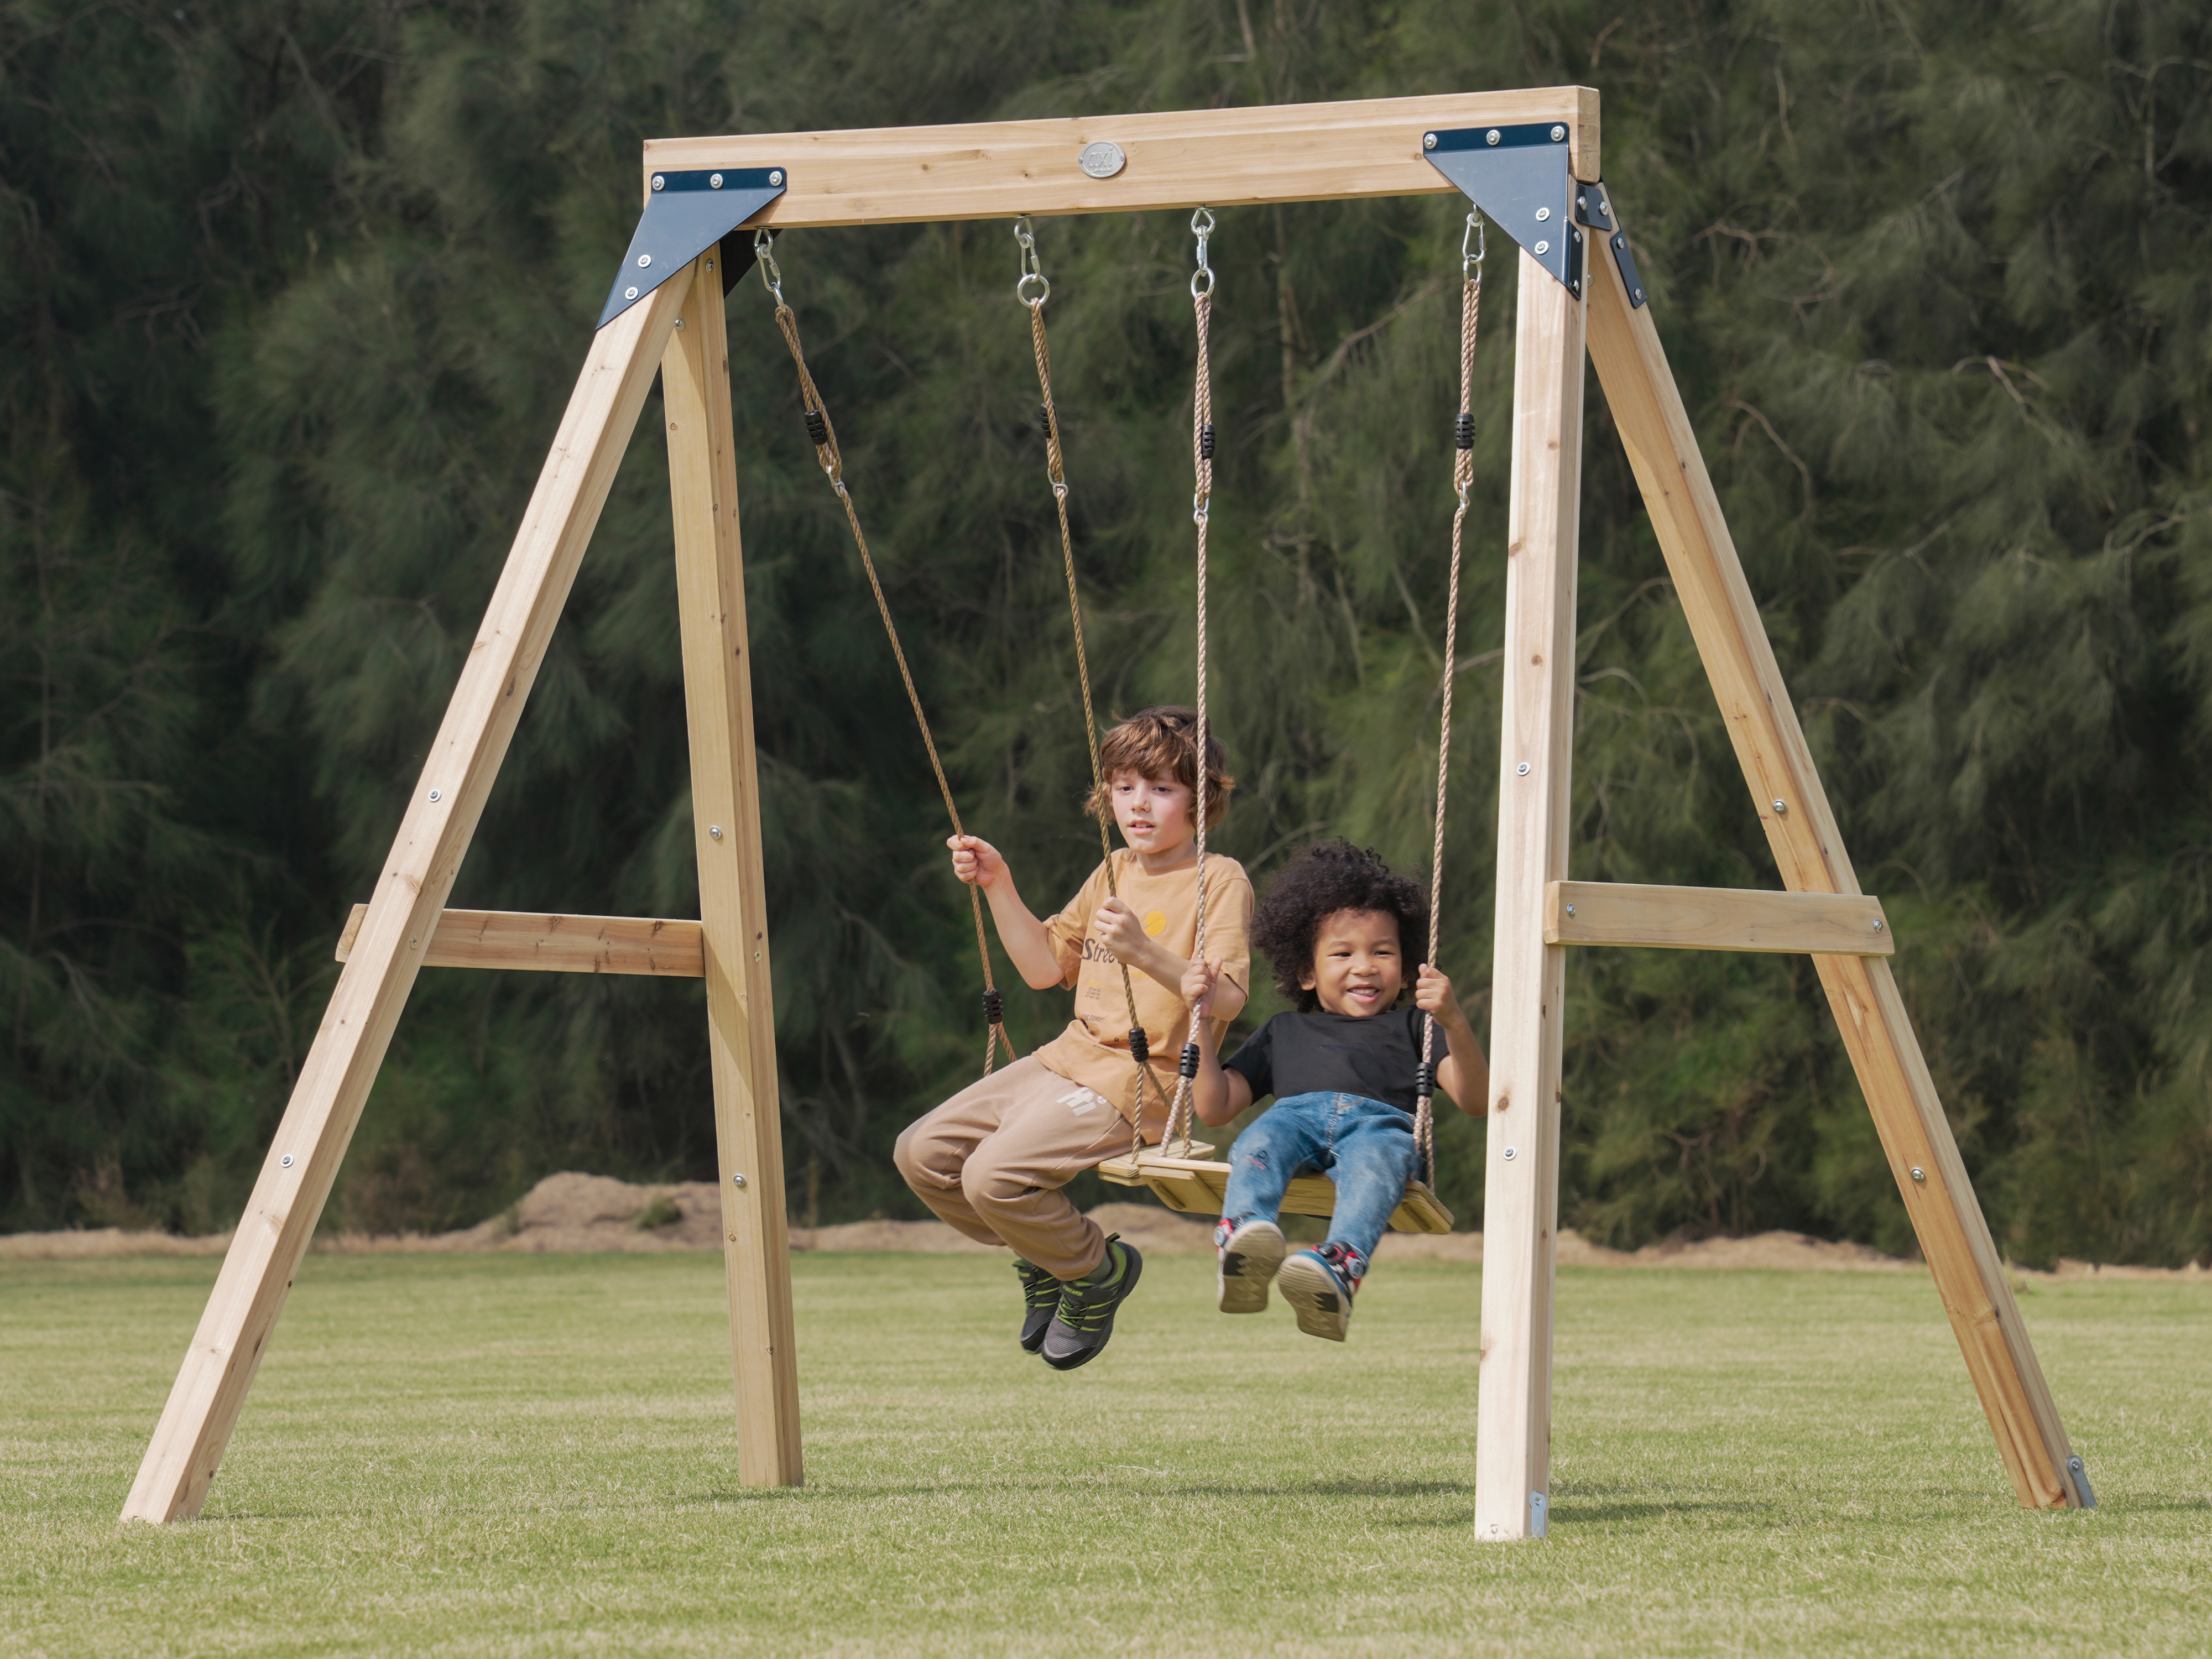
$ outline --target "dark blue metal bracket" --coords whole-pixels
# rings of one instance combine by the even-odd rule
[[[1494,222],[1577,298],[1582,297],[1584,231],[1572,220],[1571,194],[1576,187],[1569,167],[1568,129],[1562,124],[1534,124],[1428,131],[1423,137],[1424,155]]]
[[[1576,185],[1575,216],[1579,223],[1597,232],[1610,247],[1632,309],[1645,305],[1647,296],[1624,230],[1619,225],[1602,182]]]
[[[788,173],[783,168],[729,168],[661,172],[652,174],[652,191],[597,326],[603,327],[782,194],[787,187]],[[740,276],[753,262],[749,245],[742,261],[726,256],[725,264]],[[733,272],[725,270],[726,291]]]

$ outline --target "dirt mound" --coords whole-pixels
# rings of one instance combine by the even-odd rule
[[[492,1250],[524,1253],[653,1252],[717,1249],[721,1242],[719,1192],[712,1182],[639,1186],[607,1176],[565,1172],[545,1177],[507,1212],[472,1227],[440,1235],[329,1235],[314,1242],[318,1252],[351,1254],[449,1253]],[[1558,1261],[1563,1266],[1920,1272],[1920,1264],[1887,1255],[1869,1247],[1777,1231],[1747,1237],[1656,1243],[1628,1253],[1589,1243],[1571,1229],[1559,1234]],[[228,1233],[195,1237],[111,1229],[0,1236],[0,1261],[220,1255],[228,1245]],[[794,1251],[969,1253],[987,1250],[941,1222],[872,1220],[790,1232]],[[1200,1255],[1210,1250],[1210,1218],[1188,1218],[1151,1205],[1113,1201],[1090,1211],[1091,1218],[1152,1255]],[[1481,1262],[1484,1241],[1477,1232],[1444,1235],[1388,1234],[1376,1252],[1381,1260]],[[2212,1270],[2201,1264],[2180,1269],[2106,1266],[2063,1259],[2054,1272],[2014,1269],[2016,1278],[2042,1281],[2179,1279],[2212,1283]]]

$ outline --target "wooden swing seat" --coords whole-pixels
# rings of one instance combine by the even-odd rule
[[[1176,1143],[1180,1151],[1198,1156],[1169,1156],[1161,1147],[1149,1146],[1134,1158],[1126,1153],[1097,1165],[1097,1172],[1104,1181],[1127,1187],[1146,1187],[1167,1208],[1188,1214],[1219,1215],[1231,1166],[1210,1157],[1215,1148],[1204,1143]],[[1453,1217],[1425,1182],[1412,1181],[1389,1221],[1392,1231],[1442,1234],[1453,1231]],[[1336,1188],[1325,1176],[1309,1174],[1292,1178],[1280,1209],[1286,1213],[1326,1218],[1333,1215]]]

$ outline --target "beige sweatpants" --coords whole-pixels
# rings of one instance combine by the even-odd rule
[[[993,1073],[912,1123],[898,1138],[894,1158],[902,1177],[939,1217],[979,1243],[1002,1244],[1064,1281],[1084,1277],[1098,1265],[1104,1254],[1104,1234],[1059,1190],[1080,1171],[1129,1148],[1130,1125],[1103,1097],[1025,1057]],[[1147,1140],[1157,1140],[1163,1124],[1148,1121]],[[1156,1091],[1147,1090],[1147,1103],[1157,1115]]]

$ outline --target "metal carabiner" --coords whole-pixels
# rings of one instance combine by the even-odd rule
[[[1196,268],[1191,279],[1190,290],[1194,300],[1210,297],[1214,287],[1215,275],[1208,262],[1208,246],[1216,222],[1209,209],[1202,205],[1194,211],[1191,222],[1191,228],[1197,240]],[[1200,286],[1201,276],[1205,286]]]
[[[1027,215],[1018,216],[1015,224],[1015,234],[1020,252],[1018,262],[1022,273],[1017,283],[1017,298],[1034,310],[1041,307],[1049,298],[1050,284],[1042,271],[1033,231]],[[1028,290],[1031,283],[1037,284],[1037,291],[1033,297]]]
[[[773,255],[773,234],[766,228],[757,228],[753,246],[756,258],[762,267],[764,280],[777,305],[781,307],[785,302],[781,283],[781,270]]]
[[[1486,228],[1480,212],[1471,210],[1468,215],[1462,239],[1462,281],[1480,281],[1486,245]],[[1470,252],[1468,245],[1471,237],[1474,246]]]

